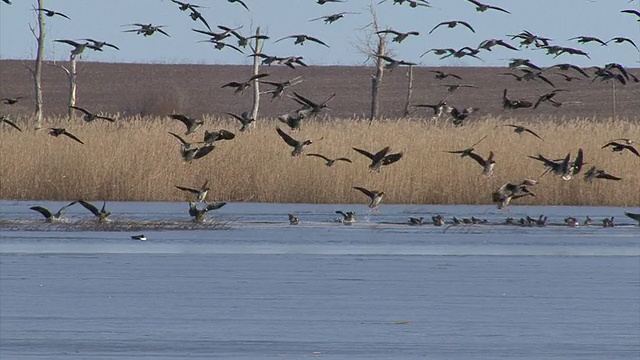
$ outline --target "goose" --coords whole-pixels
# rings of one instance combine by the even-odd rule
[[[535,185],[539,182],[529,179],[525,179],[521,182],[517,183],[506,183],[503,185],[496,191],[492,193],[492,201],[498,203],[498,209],[503,210],[501,209],[508,208],[511,201],[522,197],[529,196],[534,196],[536,195],[527,188]]]
[[[434,117],[440,117],[445,113],[448,108],[448,106],[444,98],[438,102],[438,103],[433,105],[429,104],[422,104],[414,105],[414,107],[422,107],[431,108],[434,112]]]
[[[0,123],[5,123],[9,125],[19,131],[22,132],[21,128],[16,125],[15,123],[5,116],[0,116]]]
[[[307,156],[316,157],[320,158],[324,160],[327,167],[332,167],[336,162],[341,161],[352,163],[352,162],[349,158],[343,157],[338,158],[334,159],[329,158],[321,154],[313,153],[309,153],[311,154],[307,154]]]
[[[585,78],[589,78],[590,76],[580,67],[579,66],[568,63],[560,63],[562,64],[557,64],[550,66],[547,70],[551,69],[556,68],[560,70],[565,71],[573,70],[579,73],[585,77]]]
[[[80,111],[84,114],[83,119],[87,122],[91,122],[98,119],[102,119],[106,120],[110,122],[115,122],[115,118],[114,120],[113,118],[95,114],[90,112],[87,110],[81,107],[71,105],[70,108]]]
[[[417,218],[415,217],[409,217],[409,225],[422,225],[424,224],[423,221],[424,218],[422,217]]]
[[[203,143],[209,145],[210,145],[217,141],[227,140],[231,140],[235,138],[235,134],[229,131],[223,129],[219,129],[221,130],[209,132],[208,130],[205,130],[204,134]]]
[[[626,42],[630,44],[636,48],[636,50],[640,51],[640,50],[633,40],[630,39],[625,37],[614,37],[606,42],[606,44],[610,43],[611,42],[618,44],[622,44],[622,43]]]
[[[206,180],[203,185],[199,188],[198,189],[174,185],[177,189],[196,195],[196,198],[197,202],[206,202],[206,197],[210,188],[206,185],[208,185],[208,180]]]
[[[417,8],[418,6],[431,7],[430,3],[428,1],[424,0],[393,0],[393,5],[397,5],[395,4],[401,5],[405,2],[407,2],[410,8]],[[387,0],[383,0],[378,3],[379,5]]]
[[[614,222],[614,218],[613,216],[609,218],[605,218],[602,220],[603,226],[603,227],[607,228],[609,227],[613,227],[615,226]]]
[[[227,112],[226,114],[231,116],[238,120],[241,124],[242,126],[239,131],[243,132],[251,130],[251,129],[255,124],[255,119],[251,117],[250,116],[248,111],[245,111],[239,116],[235,114]]]
[[[488,158],[484,159],[483,157],[478,154],[471,152],[467,155],[470,157],[483,167],[483,173],[481,173],[485,176],[491,176],[493,173],[493,169],[495,165],[494,155],[493,151],[490,151]]]
[[[63,17],[69,20],[72,20],[68,16],[60,12],[59,12],[44,8],[37,8],[33,10],[42,12],[48,17],[52,17],[56,15]]]
[[[610,174],[604,170],[597,169],[594,165],[584,174],[584,180],[591,183],[595,179],[602,179],[618,181],[622,179],[622,178]]]
[[[636,148],[631,145],[633,141],[629,139],[617,139],[607,142],[604,146],[603,144],[602,149],[604,149],[611,146],[612,152],[619,152],[621,155],[624,150],[627,150],[635,155],[640,157],[640,153]],[[626,143],[622,143],[617,141],[618,140],[626,140]]]
[[[239,0],[226,0],[230,3],[237,3],[244,7],[247,11],[250,11],[248,7],[244,2],[245,1]]]
[[[478,86],[471,84],[439,84],[442,86],[447,88],[447,91],[451,93],[459,89],[460,88],[478,88]]]
[[[302,82],[302,78],[299,76],[290,80],[282,82],[268,81],[260,81],[260,83],[264,83],[275,87],[276,88],[263,92],[265,94],[272,94],[272,100],[281,98],[284,93],[284,90],[289,87],[297,84]]]
[[[141,235],[135,235],[131,236],[131,238],[132,240],[145,241],[147,240],[147,237],[143,234],[139,234]]]
[[[6,105],[13,105],[19,102],[19,100],[25,98],[22,96],[17,96],[19,97],[7,98],[2,98],[1,101]]]
[[[483,49],[488,51],[492,51],[492,48],[496,46],[500,46],[513,50],[517,51],[518,49],[504,41],[499,39],[488,39],[483,41],[479,44],[478,49]]]
[[[236,31],[241,29],[243,27],[234,28],[230,28],[225,26],[219,25],[218,28],[224,31],[220,32],[216,32],[194,29],[192,31],[209,36],[210,37],[209,41],[214,42],[221,41],[233,35]]]
[[[90,48],[96,51],[102,51],[102,49],[96,46],[92,45],[87,42],[86,42],[82,44],[72,40],[64,39],[58,39],[53,41],[67,44],[73,46],[74,48],[75,49],[71,50],[71,55],[74,56],[80,55],[86,48]]]
[[[286,66],[292,69],[295,69],[297,65],[305,67],[308,67],[308,65],[302,61],[304,57],[300,56],[289,56],[278,61],[278,63]]]
[[[202,147],[198,147],[196,143],[189,143],[175,133],[169,132],[169,134],[173,136],[179,140],[181,144],[180,152],[181,156],[185,162],[190,163],[194,160],[201,158],[205,156],[211,152],[216,147],[213,145],[207,145]]]
[[[596,37],[590,36],[577,36],[572,38],[568,39],[568,41],[577,40],[578,43],[585,44],[591,42],[595,42],[601,45],[602,46],[607,46],[607,43],[600,39]]]
[[[410,66],[417,65],[417,64],[413,62],[409,62],[402,60],[397,60],[385,55],[373,55],[387,62],[384,67],[384,68],[390,70],[388,71],[392,71],[396,68],[400,66]]]
[[[626,13],[634,15],[639,19],[636,20],[640,22],[640,11],[635,9],[625,9],[627,10],[622,10],[621,13]]]
[[[312,144],[311,140],[298,141],[293,138],[278,127],[275,129],[280,136],[289,146],[293,147],[293,152],[292,150],[291,156],[299,156],[303,152],[305,147]]]
[[[185,133],[185,135],[187,135],[195,133],[197,129],[203,125],[205,123],[201,120],[198,120],[187,116],[182,114],[172,114],[168,116],[175,120],[177,120],[181,122],[185,125],[187,129]]]
[[[181,11],[185,11],[191,9],[196,9],[201,7],[201,6],[189,3],[179,1],[175,0],[171,0],[171,2],[172,2],[178,5],[178,6]]]
[[[511,58],[509,63],[508,66],[510,69],[520,69],[527,68],[535,70],[542,71],[542,69],[536,65],[532,63],[529,59],[519,58]]]
[[[540,104],[544,102],[548,102],[554,106],[554,107],[558,107],[562,105],[562,103],[555,100],[554,98],[557,94],[557,93],[562,91],[566,91],[567,90],[559,89],[555,89],[551,91],[546,93],[539,96],[536,102],[533,107],[533,109],[536,109]]]
[[[345,15],[350,14],[356,14],[358,13],[348,12],[341,12],[339,13],[332,14],[324,16],[323,16],[309,20],[309,21],[313,21],[322,20],[327,24],[331,24],[336,21],[344,17]]]
[[[370,210],[368,211],[374,211],[379,212],[378,206],[379,206],[382,201],[383,197],[385,193],[381,191],[375,190],[369,190],[365,188],[361,187],[354,186],[353,188],[361,192],[367,196],[370,200],[370,202],[368,206]]]
[[[287,39],[291,38],[295,39],[294,44],[295,45],[304,45],[305,42],[308,41],[314,42],[329,48],[329,45],[328,45],[324,42],[314,37],[308,35],[302,34],[298,34],[294,35],[290,35],[279,39],[273,42],[278,42]]]
[[[444,72],[439,70],[429,70],[429,72],[436,73],[435,78],[439,80],[442,80],[448,77],[453,77],[461,80],[463,78],[453,73]]]
[[[340,210],[338,210],[334,213],[342,215],[343,219],[340,221],[345,225],[351,225],[355,223],[356,221],[355,216],[355,212],[344,212]]]
[[[190,216],[194,218],[194,221],[199,222],[203,222],[206,214],[210,211],[216,210],[221,208],[227,204],[224,202],[208,203],[204,208],[200,209],[197,208],[197,202],[189,202],[189,208],[188,212]]]
[[[371,160],[371,164],[369,166],[370,171],[375,171],[380,172],[382,166],[389,165],[394,163],[398,161],[403,157],[403,153],[398,153],[388,154],[390,150],[390,147],[386,147],[374,154],[364,150],[353,147],[353,150],[365,156]]]
[[[264,73],[262,74],[257,74],[253,76],[247,80],[243,82],[239,82],[233,81],[225,84],[221,86],[221,88],[230,87],[236,88],[235,89],[234,94],[236,94],[241,93],[243,96],[245,92],[253,83],[256,80],[270,75],[265,73]]]
[[[328,99],[321,103],[316,103],[294,91],[293,93],[295,97],[291,98],[300,104],[303,105],[303,109],[300,111],[305,111],[306,114],[311,115],[316,115],[320,113],[323,109],[328,109],[328,103],[337,95],[334,92]]]
[[[289,222],[290,225],[298,225],[300,221],[299,218],[292,214],[288,214]]]
[[[36,206],[30,207],[30,210],[36,211],[42,215],[43,216],[44,216],[46,222],[51,222],[60,220],[62,215],[63,214],[65,209],[75,204],[78,201],[74,201],[64,206],[54,213],[45,208],[40,206]]]
[[[626,216],[634,220],[638,221],[638,225],[640,226],[640,213],[638,213],[624,212],[625,216]]]
[[[475,33],[475,31],[473,27],[467,22],[465,21],[454,20],[450,21],[445,21],[441,22],[432,28],[429,34],[433,33],[436,29],[440,27],[445,25],[449,28],[454,28],[458,25],[462,25],[469,29],[471,32]]]
[[[136,26],[139,28],[135,29],[126,30],[123,32],[134,32],[138,35],[142,34],[145,38],[152,35],[157,32],[158,32],[170,38],[170,35],[162,29],[165,26],[161,25],[144,24],[138,23],[129,24],[125,26]]]
[[[561,55],[565,53],[573,55],[581,55],[586,57],[590,59],[588,53],[576,48],[565,47],[557,45],[547,45],[539,47],[546,50],[548,55],[554,55],[554,59]]]
[[[576,80],[581,81],[582,79],[578,77],[573,76],[564,74],[563,73],[555,72],[554,74],[561,76],[562,76],[565,81],[570,82],[574,80]]]
[[[526,68],[518,68],[522,73],[521,75],[513,73],[503,73],[499,75],[510,75],[514,77],[518,81],[541,80],[553,87],[555,86],[547,77],[543,75],[541,71],[533,71]]]
[[[503,12],[508,14],[512,14],[510,12],[504,9],[499,7],[486,4],[480,2],[475,0],[466,0],[476,5],[476,10],[479,12],[483,12],[491,9]]]
[[[583,226],[589,226],[591,223],[592,219],[588,216],[587,215],[583,223]]]
[[[447,106],[447,112],[453,119],[453,124],[456,126],[463,126],[465,121],[468,116],[475,112],[479,110],[479,108],[472,107],[464,108],[462,111],[454,107]]]
[[[240,47],[244,48],[249,44],[252,39],[261,40],[265,40],[270,39],[270,37],[266,35],[260,35],[244,36],[232,29],[231,34],[237,38],[237,43]]]
[[[578,227],[579,225],[579,224],[578,220],[574,217],[566,217],[564,220],[564,222],[567,226],[572,227]]]
[[[207,29],[211,30],[211,28],[206,20],[200,12],[193,7],[192,7],[188,9],[192,12],[189,15],[189,16],[193,21],[197,21],[200,20],[207,28]]]
[[[387,29],[385,30],[381,30],[376,32],[376,34],[380,35],[381,34],[391,34],[396,35],[392,38],[392,42],[395,42],[400,43],[410,36],[412,35],[415,36],[419,36],[420,34],[418,31],[401,32],[391,29]]]
[[[475,149],[473,148],[489,136],[485,134],[485,136],[466,149],[460,150],[454,150],[444,151],[447,153],[456,154],[460,154],[460,157],[463,158],[470,155]]]
[[[439,214],[436,215],[431,217],[434,226],[443,226],[445,223],[444,217]]]
[[[317,0],[316,4],[323,5],[327,3],[336,3],[347,2],[344,0]]]
[[[547,46],[552,39],[536,35],[526,30],[518,34],[512,35],[506,35],[511,36],[511,40],[519,39],[520,41],[519,47],[528,47],[532,45],[538,48],[545,46]]]
[[[92,213],[99,222],[103,222],[108,221],[108,217],[112,214],[108,211],[106,209],[106,202],[103,202],[102,208],[99,211],[98,208],[92,204],[83,200],[78,200],[77,202]]]
[[[48,128],[49,132],[48,132],[50,136],[58,137],[61,135],[67,136],[68,137],[81,144],[85,144],[79,138],[69,132],[64,128]]]
[[[279,121],[285,124],[292,130],[297,130],[301,129],[302,121],[306,116],[304,111],[295,111],[295,112],[282,115],[277,117]]]
[[[503,99],[502,106],[503,104],[503,109],[508,110],[513,110],[523,108],[529,108],[533,106],[533,103],[523,99],[514,100],[510,100],[507,96],[507,89],[503,89]]]
[[[532,130],[521,125],[509,124],[508,124],[502,126],[505,126],[514,128],[514,132],[521,135],[526,132],[530,134],[543,141],[544,141],[539,135]]]
[[[121,50],[116,45],[103,41],[96,40],[88,38],[86,39],[81,39],[83,40],[91,42],[92,47],[96,48],[101,49],[105,46],[110,47],[117,50]]]

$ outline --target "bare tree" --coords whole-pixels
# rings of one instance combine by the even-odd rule
[[[413,65],[409,65],[407,72],[408,81],[407,86],[406,102],[405,103],[403,114],[405,117],[409,115],[409,108],[410,106],[413,89]]]
[[[378,100],[379,90],[384,74],[384,60],[380,57],[388,54],[386,43],[386,34],[378,33],[380,30],[376,11],[373,3],[369,5],[369,11],[373,21],[363,28],[366,32],[365,37],[359,39],[352,44],[359,52],[366,55],[368,62],[371,58],[375,58],[376,64],[376,69],[371,79],[371,102],[369,120],[371,121],[379,115],[379,102]]]
[[[44,11],[37,11],[38,21],[38,33],[30,24],[29,26],[32,33],[36,39],[37,43],[37,50],[35,62],[35,69],[28,68],[34,80],[35,94],[35,105],[36,129],[42,128],[43,110],[43,101],[41,81],[42,71],[42,66],[44,54],[45,30]],[[38,8],[44,8],[44,0],[37,0]]]
[[[259,110],[260,97],[259,84],[258,79],[253,79],[253,104],[251,112],[251,119],[257,119],[258,110]],[[257,27],[255,41],[255,45],[251,46],[254,55],[261,52],[263,43],[260,36],[260,27]],[[260,61],[258,56],[253,56],[253,76],[258,75],[259,71]]]

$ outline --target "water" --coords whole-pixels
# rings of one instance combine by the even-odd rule
[[[640,347],[640,228],[618,208],[570,207],[512,207],[512,214],[503,214],[489,206],[382,206],[380,214],[368,214],[363,205],[230,204],[213,214],[211,222],[200,226],[189,221],[184,203],[108,203],[114,221],[106,226],[96,224],[86,210],[76,205],[68,210],[66,223],[48,224],[27,208],[37,203],[4,201],[0,203],[0,359],[30,359],[145,358],[153,359],[216,358],[253,359],[275,358],[388,359],[394,358],[467,359],[638,359]],[[486,218],[490,224],[443,227],[405,225],[409,216],[430,216],[440,213],[449,221],[452,216]],[[616,228],[560,226],[564,217],[570,215],[582,219],[588,214],[596,221],[615,215]],[[539,228],[498,225],[509,215],[514,217],[548,215],[551,225]],[[351,227],[334,222],[336,209],[357,211],[359,221]],[[289,226],[286,217],[290,211],[301,217],[301,225]],[[150,239],[144,242],[130,240],[131,235],[143,233]],[[57,209],[64,203],[38,203]],[[210,229],[224,224],[225,231]]]

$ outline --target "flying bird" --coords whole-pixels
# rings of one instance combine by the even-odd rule
[[[397,153],[389,154],[390,147],[386,147],[374,154],[364,150],[353,147],[353,151],[354,150],[370,159],[371,163],[369,166],[370,171],[375,171],[380,172],[382,166],[389,165],[398,161],[403,157],[403,153]]]
[[[300,221],[299,218],[292,214],[288,214],[289,224],[292,225],[298,225]]]
[[[162,29],[165,26],[159,25],[145,24],[137,23],[126,25],[129,26],[136,26],[139,28],[135,29],[126,30],[123,32],[134,32],[138,35],[141,34],[146,37],[150,36],[157,32],[158,32],[170,38],[170,35]]]
[[[227,204],[224,202],[209,203],[202,209],[197,209],[197,202],[189,202],[189,208],[188,212],[191,217],[193,217],[196,222],[203,222],[206,214],[210,211],[218,210]]]
[[[92,47],[91,48],[95,50],[96,49],[101,49],[105,46],[113,48],[117,50],[119,50],[119,46],[118,48],[116,45],[103,41],[96,40],[88,38],[86,39],[81,39],[83,40],[91,42]]]
[[[565,91],[567,90],[559,89],[555,89],[551,91],[541,95],[539,97],[535,104],[534,103],[533,109],[535,109],[543,102],[547,102],[551,103],[554,107],[559,107],[563,104],[553,99],[558,92]]]
[[[91,122],[95,120],[100,119],[106,120],[110,122],[115,122],[115,118],[114,120],[113,118],[95,114],[83,108],[75,106],[68,106],[71,108],[80,111],[84,114],[83,117],[84,121],[89,122]]]
[[[302,78],[299,76],[292,79],[283,82],[267,81],[262,80],[260,83],[264,83],[270,85],[275,87],[262,93],[266,94],[272,94],[272,100],[281,98],[284,93],[284,90],[289,87],[297,84],[302,82]]]
[[[300,45],[304,45],[305,41],[309,41],[317,43],[327,47],[329,47],[326,43],[314,37],[303,34],[295,34],[297,35],[292,35],[281,38],[275,41],[276,42],[291,38],[295,39],[294,44],[295,45],[299,44]]]
[[[604,149],[610,146],[613,152],[619,152],[621,155],[624,150],[627,150],[632,153],[639,157],[640,157],[640,152],[628,142],[626,143],[627,144],[616,141],[613,140],[607,143],[601,148]],[[623,140],[621,139],[615,139],[618,140]]]
[[[638,221],[638,225],[640,225],[640,214],[636,213],[624,212],[625,216],[626,216],[634,220]]]
[[[58,40],[54,40],[54,42],[56,42],[65,43],[74,47],[74,48],[75,49],[71,50],[71,55],[74,56],[80,55],[86,48],[90,48],[96,51],[101,51],[103,50],[99,47],[95,46],[86,42],[84,43],[79,43],[75,41],[66,39],[60,39]]]
[[[221,86],[221,88],[230,87],[231,87],[235,88],[234,94],[238,94],[239,93],[244,94],[247,88],[248,89],[253,84],[254,80],[256,80],[270,75],[265,73],[264,73],[262,74],[258,74],[253,76],[247,80],[243,82],[239,82],[233,81],[225,84]]]
[[[442,80],[448,77],[453,77],[461,80],[463,78],[453,73],[444,72],[439,70],[429,70],[429,72],[436,73],[435,78],[439,80]]]
[[[491,150],[489,156],[485,159],[480,155],[474,152],[469,152],[468,155],[470,157],[483,167],[483,176],[491,176],[493,173],[493,169],[495,165],[495,159],[494,161],[495,154]]]
[[[468,22],[464,21],[453,20],[451,21],[445,21],[441,22],[432,28],[429,34],[433,33],[436,29],[440,27],[445,25],[449,28],[453,28],[457,26],[458,25],[462,25],[469,29],[471,32],[475,33],[474,29]]]
[[[42,215],[43,216],[44,216],[46,222],[51,222],[61,220],[61,218],[63,214],[65,209],[75,204],[78,201],[74,201],[64,206],[54,213],[45,208],[40,206],[36,206],[30,207],[30,210],[36,211]]]
[[[203,185],[199,188],[192,188],[175,185],[174,186],[179,190],[187,192],[196,196],[196,201],[199,202],[204,202],[206,201],[206,197],[210,188],[206,185],[208,185],[208,180],[206,180]]]
[[[311,154],[307,154],[307,156],[316,157],[320,158],[324,160],[327,167],[332,167],[336,162],[341,161],[352,163],[352,162],[349,158],[343,157],[338,158],[334,159],[329,158],[321,154],[313,153],[309,153]]]
[[[476,5],[476,10],[479,12],[483,12],[491,9],[503,12],[508,14],[512,14],[510,12],[504,9],[499,7],[486,4],[480,2],[475,0],[466,0]]]
[[[382,34],[391,34],[396,35],[392,38],[392,42],[395,42],[400,43],[410,36],[410,35],[419,36],[419,32],[415,31],[404,32],[400,32],[395,30],[389,29],[385,30],[378,31],[375,33],[379,35]]]
[[[385,55],[379,55],[375,54],[373,55],[387,62],[387,64],[385,64],[385,69],[387,69],[390,71],[400,66],[408,66],[417,65],[416,63],[404,61],[405,60],[397,60]]]
[[[293,148],[291,155],[294,156],[299,156],[303,152],[305,147],[312,144],[311,140],[298,141],[293,138],[278,127],[275,129],[280,136],[287,144]]]
[[[509,99],[507,96],[507,89],[503,89],[503,109],[508,110],[513,110],[523,108],[529,108],[533,106],[533,103],[523,99],[513,100]]]
[[[1,101],[6,105],[13,105],[19,102],[19,100],[25,98],[22,96],[17,96],[19,97],[7,98],[2,98]]]
[[[250,11],[247,5],[241,0],[226,0],[230,3],[237,3],[241,5],[248,11]]]
[[[90,203],[83,200],[78,200],[77,202],[92,213],[99,222],[103,222],[108,221],[108,218],[111,214],[112,213],[106,210],[106,202],[103,202],[102,208],[99,210],[97,207]]]
[[[369,211],[374,211],[379,212],[378,206],[379,206],[382,201],[383,197],[385,193],[381,191],[373,190],[369,190],[365,188],[361,187],[354,186],[353,188],[361,192],[367,196],[368,198],[369,196],[370,201],[368,205],[369,209]]]
[[[591,183],[595,179],[602,179],[618,181],[622,179],[622,178],[610,174],[604,170],[597,169],[594,165],[584,174],[584,180]]]
[[[71,20],[68,16],[60,12],[59,12],[44,8],[36,8],[35,11],[39,11],[44,12],[44,14],[48,17],[52,17],[56,15],[63,17],[67,19]]]
[[[317,0],[316,4],[323,5],[327,3],[336,3],[347,2],[344,0]]]
[[[591,42],[595,42],[601,45],[601,46],[605,46],[608,44],[607,43],[600,39],[596,37],[590,36],[579,36],[568,39],[569,41],[573,40],[577,40],[578,43],[585,44]]]
[[[227,112],[226,114],[231,116],[238,120],[241,124],[242,126],[240,130],[238,130],[242,132],[247,131],[251,129],[251,127],[255,125],[255,118],[251,117],[248,111],[245,111],[239,116],[235,114]]]
[[[527,128],[521,125],[509,124],[505,125],[502,126],[506,126],[514,128],[514,132],[521,135],[522,134],[525,132],[529,133],[537,138],[541,140],[543,140],[539,135],[530,129]]]
[[[178,5],[180,10],[183,11],[185,11],[191,9],[196,9],[201,7],[201,6],[189,3],[179,1],[175,0],[172,0],[170,1]]]
[[[344,17],[345,15],[350,14],[356,14],[358,13],[348,12],[339,12],[341,13],[337,13],[320,17],[309,20],[309,21],[313,21],[322,20],[327,24],[331,24],[336,21]]]
[[[231,140],[235,138],[235,134],[227,130],[221,129],[216,131],[211,131],[205,130],[204,134],[203,143],[207,145],[210,145],[217,141],[227,140]]]
[[[67,131],[63,128],[48,128],[49,132],[49,135],[56,137],[63,135],[68,137],[79,143],[84,144],[81,140],[74,135]]]
[[[190,163],[194,160],[200,159],[210,153],[216,147],[213,145],[208,145],[200,147],[196,146],[195,147],[196,143],[189,143],[175,133],[170,132],[168,133],[178,139],[181,144],[180,153],[182,158],[185,162]]]
[[[496,191],[492,193],[492,201],[498,203],[498,209],[502,210],[508,207],[511,201],[522,197],[529,196],[534,196],[536,195],[527,188],[530,186],[535,186],[538,182],[534,180],[526,179],[519,183],[507,183],[503,185]]]
[[[444,152],[455,154],[460,154],[460,157],[463,158],[470,155],[475,149],[473,148],[488,137],[488,135],[485,135],[485,136],[475,143],[469,147],[465,149],[461,150],[452,150],[446,151]]]
[[[488,51],[492,51],[492,48],[496,46],[500,46],[513,50],[517,51],[518,49],[504,41],[500,39],[488,39],[483,41],[479,44],[478,49],[483,49]]]
[[[633,40],[630,39],[625,37],[614,37],[606,42],[606,44],[610,43],[611,42],[618,44],[622,44],[622,43],[626,42],[630,44],[636,48],[636,50],[640,51],[640,50]]]
[[[187,116],[182,114],[172,114],[168,116],[175,120],[177,120],[181,122],[185,125],[187,130],[186,129],[185,135],[187,135],[195,133],[197,129],[203,125],[205,123],[201,120],[198,120]]]
[[[634,15],[639,19],[636,20],[640,22],[640,11],[639,11],[635,9],[629,9],[625,10],[622,10],[621,13],[626,13]]]

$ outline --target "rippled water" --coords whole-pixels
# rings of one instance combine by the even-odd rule
[[[381,206],[381,213],[368,213],[364,205],[230,204],[214,213],[202,226],[190,221],[185,203],[107,203],[113,214],[110,224],[97,224],[86,210],[77,205],[70,208],[63,223],[47,224],[29,206],[42,205],[56,209],[65,204],[1,201],[0,212],[0,359],[143,358],[155,359],[216,358],[322,358],[541,359],[638,359],[640,352],[640,227],[622,214],[627,209],[594,207],[512,207],[512,213],[501,213],[492,206]],[[409,216],[429,216],[441,213],[447,220],[474,216],[488,220],[488,224],[438,227],[406,225]],[[561,225],[566,215],[584,219],[588,214],[598,225],[603,217],[615,216],[615,228],[595,226],[571,228]],[[537,218],[541,213],[549,216],[547,227],[522,227],[502,224],[506,216]],[[358,222],[350,227],[335,222],[337,209],[358,212]],[[287,213],[294,213],[302,220],[299,226],[288,226]],[[148,241],[132,241],[129,236],[144,233]]]

